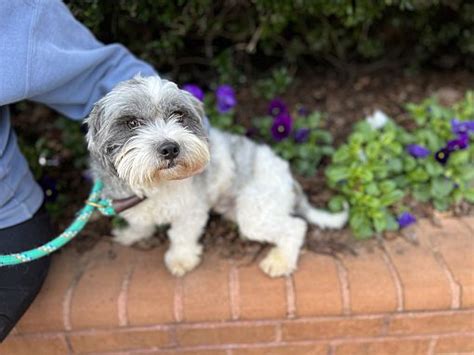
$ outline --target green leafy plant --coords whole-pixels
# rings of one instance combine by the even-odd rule
[[[474,204],[474,146],[467,143],[466,147],[447,154],[449,157],[443,165],[438,162],[436,154],[432,154],[423,159],[406,159],[404,165],[405,179],[400,179],[400,184],[408,187],[414,198],[420,201],[432,203],[436,209],[443,211],[456,204],[460,203],[464,200]],[[413,139],[419,144],[426,147],[433,153],[440,151],[447,143],[453,145],[459,140],[454,132],[453,120],[464,122],[474,119],[474,92],[468,92],[464,99],[451,108],[443,107],[433,98],[428,99],[417,105],[413,104],[408,105],[407,108],[417,124],[418,128],[413,133]],[[467,132],[468,138],[471,133]]]
[[[400,228],[396,216],[407,210],[403,202],[409,197],[421,202],[430,202],[437,210],[447,210],[450,206],[466,201],[474,204],[474,146],[469,144],[474,132],[474,96],[472,92],[466,94],[465,99],[451,108],[440,106],[433,97],[419,104],[410,104],[406,107],[418,126],[410,132],[391,121],[381,128],[375,130],[366,120],[357,124],[347,143],[338,148],[333,157],[333,161],[326,171],[328,185],[340,193],[330,201],[330,208],[337,210],[341,208],[343,200],[348,200],[351,207],[350,216],[350,225],[357,238],[368,238],[377,233]],[[467,130],[465,134],[456,133],[463,127]]]
[[[401,210],[403,206],[397,206],[404,196],[404,191],[400,189],[394,178],[402,172],[403,166],[402,156],[403,152],[403,144],[409,142],[409,137],[402,129],[392,122],[387,123],[381,130],[372,129],[368,122],[364,121],[357,124],[354,131],[350,136],[347,143],[342,145],[333,156],[333,162],[326,170],[329,186],[338,191],[339,195],[335,196],[329,203],[329,207],[334,210],[342,209],[342,201],[347,200],[350,205],[350,225],[357,238],[366,238],[386,230],[398,230],[398,224],[394,213],[397,209]]]
[[[253,91],[259,96],[261,96],[268,100],[269,100],[282,94],[285,92],[293,81],[294,80],[293,75],[291,75],[286,67],[281,67],[272,71],[270,77],[261,79],[257,81]]]
[[[271,116],[257,117],[253,119],[253,123],[257,130],[257,138],[261,139],[272,147],[275,152],[285,159],[289,161],[293,169],[299,174],[305,176],[313,176],[324,157],[332,155],[334,151],[332,144],[333,139],[330,133],[322,128],[322,124],[325,116],[319,112],[314,112],[308,115],[294,115],[293,126],[291,132],[288,132],[288,136],[280,140],[275,139],[275,135],[272,131],[272,125],[274,125],[275,118]]]

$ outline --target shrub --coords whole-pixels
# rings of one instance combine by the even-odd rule
[[[393,58],[402,57],[417,63],[433,62],[448,67],[457,64],[472,66],[474,55],[474,4],[467,0],[450,1],[428,0],[422,1],[416,0],[354,1],[350,0],[330,1],[291,0],[273,1],[264,0],[226,1],[195,0],[185,1],[127,0],[108,1],[90,0],[67,0],[66,2],[78,19],[83,22],[104,42],[121,42],[144,59],[154,64],[161,72],[172,71],[174,78],[183,81],[198,77],[204,83],[208,83],[209,76],[221,78],[226,81],[242,80],[240,73],[250,64],[263,69],[274,63],[292,64],[306,61],[339,64],[344,61],[363,60],[371,61],[386,57]],[[196,70],[191,74],[190,65]]]

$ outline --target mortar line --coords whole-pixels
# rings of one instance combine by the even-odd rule
[[[382,248],[382,253],[383,259],[388,268],[392,278],[394,282],[397,295],[397,311],[401,313],[404,309],[404,296],[403,287],[400,276],[391,258],[385,248],[385,245],[382,245],[381,250]]]
[[[125,326],[129,325],[128,314],[128,293],[130,282],[134,272],[137,261],[136,255],[128,266],[123,278],[120,291],[119,296],[117,300],[117,308],[118,312],[119,326]]]
[[[296,296],[293,277],[291,275],[286,277],[286,290],[287,312],[287,317],[291,319],[296,317]]]
[[[334,258],[336,264],[337,272],[341,289],[341,295],[343,311],[343,315],[350,315],[351,313],[350,289],[348,278],[347,270],[343,264],[338,258]]]
[[[184,291],[183,278],[177,278],[176,281],[175,285],[174,300],[174,313],[175,321],[178,322],[182,322],[184,317],[183,312],[183,295]]]
[[[239,275],[239,271],[237,267],[234,262],[231,262],[231,267],[229,271],[229,284],[230,306],[231,316],[232,320],[238,320],[240,317],[240,292]]]

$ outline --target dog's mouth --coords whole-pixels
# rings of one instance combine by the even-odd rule
[[[178,164],[178,163],[175,159],[168,161],[161,165],[158,169],[160,171],[164,171],[175,168]]]
[[[167,165],[166,169],[169,169],[175,167],[177,164],[175,160],[173,159],[174,160],[170,160]]]

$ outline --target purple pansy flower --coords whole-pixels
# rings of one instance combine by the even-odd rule
[[[416,220],[415,216],[414,216],[408,212],[404,212],[398,216],[397,220],[400,228],[404,228],[416,222]]]
[[[283,113],[287,113],[288,112],[287,107],[284,102],[280,99],[278,98],[274,98],[270,103],[268,109],[268,114],[274,117],[276,117],[281,114]]]
[[[194,84],[185,84],[182,89],[190,93],[195,97],[201,101],[205,100],[204,99],[204,93],[203,91],[198,85]]]
[[[271,132],[273,137],[276,141],[280,141],[286,138],[290,135],[292,127],[292,120],[291,116],[287,113],[281,113],[280,115],[276,117],[271,128]]]
[[[406,149],[410,155],[416,158],[424,158],[431,154],[430,150],[420,145],[415,144],[411,144],[407,146]]]
[[[445,165],[452,151],[445,147],[436,152],[434,157],[440,164]]]
[[[458,134],[466,134],[470,132],[474,132],[474,121],[460,121],[456,119],[452,119],[451,121],[451,125],[453,133]]]
[[[235,93],[233,89],[230,85],[227,85],[223,84],[225,85],[221,85],[216,89],[217,107],[218,111],[221,113],[225,113],[232,109],[237,103]]]
[[[469,144],[469,137],[468,133],[459,133],[457,138],[449,141],[448,142],[445,148],[452,152],[456,150],[461,150],[467,148]]]
[[[301,128],[297,130],[296,131],[294,134],[294,140],[298,143],[302,143],[306,142],[309,138],[310,133],[310,129],[306,128]]]

